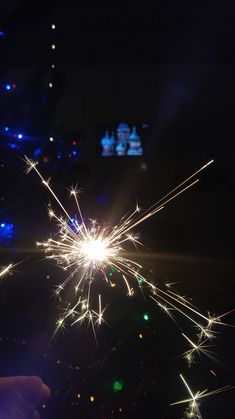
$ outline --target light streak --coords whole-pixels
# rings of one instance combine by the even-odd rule
[[[190,397],[186,399],[178,401],[178,402],[171,403],[171,406],[176,405],[184,404],[188,404],[188,406],[185,412],[185,416],[186,418],[195,419],[202,419],[202,416],[200,410],[200,401],[205,398],[219,394],[225,391],[234,389],[235,387],[233,386],[228,385],[215,390],[209,391],[206,389],[202,391],[198,391],[194,394],[192,390],[182,374],[180,374],[180,377],[184,384],[188,392]]]
[[[1,267],[0,272],[0,281],[8,274],[13,270],[13,268],[24,262],[25,259],[19,262],[14,264],[12,263],[8,264],[7,266]]]
[[[1,279],[6,275],[7,275],[14,265],[11,263],[9,265],[3,268],[2,269],[0,272],[0,279]]]

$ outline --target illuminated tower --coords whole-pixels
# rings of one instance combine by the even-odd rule
[[[136,127],[134,126],[131,133],[129,137],[129,148],[127,152],[127,155],[137,156],[141,156],[143,154],[143,150],[141,146],[141,143],[140,138],[136,131]]]
[[[130,132],[130,128],[129,128],[128,124],[124,123],[120,123],[117,129],[117,148],[120,143],[121,143],[123,148],[126,150],[128,145]],[[125,155],[125,152],[124,153]]]
[[[102,156],[112,156],[114,153],[114,148],[115,138],[113,134],[110,138],[108,131],[106,131],[105,135],[101,140],[101,144],[103,149],[102,154]]]

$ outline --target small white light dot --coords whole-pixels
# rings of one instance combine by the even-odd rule
[[[51,136],[49,140],[52,142],[54,141],[54,138],[52,137]]]
[[[51,68],[55,69],[55,64],[53,64],[52,63]]]
[[[54,31],[56,29],[56,25],[54,24],[52,24],[51,27]]]
[[[54,44],[52,44],[51,47],[54,51],[56,47],[56,45]]]
[[[49,88],[52,88],[53,86],[52,82],[49,82],[48,86],[49,84]]]

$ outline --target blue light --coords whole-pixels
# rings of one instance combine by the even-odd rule
[[[70,221],[72,222],[70,224],[72,229],[76,231],[77,231],[77,230],[79,226],[79,225],[78,221],[76,217],[73,218],[72,217]]]
[[[22,139],[23,137],[23,135],[22,134],[18,134],[17,138],[18,136],[18,139]]]
[[[0,31],[0,37],[4,37],[5,36],[5,32],[4,31]]]
[[[13,224],[2,222],[0,225],[1,226],[0,231],[0,243],[9,243],[9,240],[13,238],[14,234],[14,224]]]
[[[9,91],[10,89],[11,91],[11,86],[12,85],[9,84],[5,85],[5,89]]]
[[[106,202],[106,197],[103,195],[101,195],[98,197],[98,201],[100,205],[104,205]]]
[[[5,128],[4,126],[4,131],[7,132],[9,131],[9,127],[7,125]]]
[[[42,148],[38,147],[40,148],[35,149],[33,153],[33,157],[35,158],[39,157],[42,153]]]
[[[77,151],[75,150],[73,150],[72,153],[75,157],[77,155]]]
[[[15,149],[17,148],[17,145],[14,143],[10,143],[9,146],[10,148]]]

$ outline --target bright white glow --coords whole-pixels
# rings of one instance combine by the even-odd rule
[[[82,252],[87,260],[93,261],[97,261],[101,262],[104,261],[108,254],[104,241],[91,239],[91,240],[83,244],[82,248]]]
[[[52,82],[49,82],[49,88],[52,88],[53,86]]]
[[[49,142],[51,142],[55,141],[54,140],[53,136],[52,138],[51,136],[49,140],[51,141]]]
[[[51,27],[54,31],[56,29],[56,25],[54,24],[52,24]]]
[[[53,50],[57,47],[56,46],[55,44],[52,44],[51,47]]]
[[[53,69],[55,69],[55,64],[52,64],[51,67]]]

